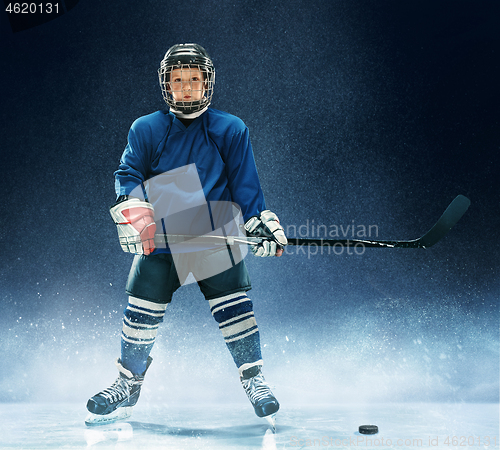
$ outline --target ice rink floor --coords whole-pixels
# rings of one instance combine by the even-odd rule
[[[0,449],[118,449],[122,450],[187,449],[219,450],[304,448],[308,449],[337,448],[416,449],[421,448],[444,449],[465,449],[470,448],[499,449],[499,404],[404,404],[362,405],[283,406],[278,416],[276,434],[272,433],[265,420],[256,417],[249,405],[165,406],[137,405],[131,418],[123,423],[89,428],[83,423],[86,413],[84,405],[62,404],[0,404],[1,427]],[[367,436],[358,434],[358,426],[364,424],[378,424],[379,434]]]

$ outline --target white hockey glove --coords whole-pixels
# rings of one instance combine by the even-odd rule
[[[128,198],[123,201],[120,201],[110,208],[110,213],[117,227],[119,239],[123,251],[131,253],[149,255],[155,248],[154,240],[156,228],[153,206],[149,203],[136,198]]]
[[[288,242],[283,229],[276,214],[268,210],[266,210],[261,212],[258,216],[253,216],[245,223],[244,228],[250,236],[268,238],[258,245],[252,245],[251,249],[255,256],[265,257],[270,256],[280,256],[283,252],[283,248]]]

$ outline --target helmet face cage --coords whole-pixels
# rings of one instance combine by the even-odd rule
[[[158,72],[163,98],[172,111],[186,115],[194,114],[205,109],[210,105],[213,94],[215,79],[215,71],[211,59],[203,48],[196,44],[183,44],[174,46],[168,50],[160,65]]]

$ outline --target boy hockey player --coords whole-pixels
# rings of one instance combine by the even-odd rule
[[[247,128],[241,120],[229,114],[209,108],[214,89],[215,71],[208,53],[198,44],[180,44],[170,48],[161,62],[159,76],[163,97],[171,110],[156,112],[136,120],[130,130],[127,145],[115,175],[117,203],[109,210],[117,226],[122,249],[135,255],[127,283],[128,305],[124,312],[121,342],[121,357],[115,361],[120,374],[113,385],[90,398],[87,404],[88,414],[86,425],[104,424],[128,418],[139,397],[142,383],[152,359],[149,355],[153,346],[158,328],[174,292],[184,283],[189,272],[193,274],[221,331],[239,372],[242,385],[258,416],[272,419],[280,406],[261,373],[262,362],[259,333],[253,312],[253,304],[245,293],[252,287],[244,261],[226,247],[206,248],[195,254],[186,247],[180,251],[173,245],[160,246],[155,240],[157,226],[164,234],[179,233],[179,228],[201,236],[207,230],[199,231],[201,212],[206,205],[227,204],[238,205],[246,234],[266,237],[262,244],[251,248],[256,256],[280,256],[287,241],[277,216],[266,208],[255,165]],[[213,218],[216,208],[212,208],[209,222],[215,230]],[[164,225],[174,216],[173,225]],[[224,266],[229,254],[232,263]]]

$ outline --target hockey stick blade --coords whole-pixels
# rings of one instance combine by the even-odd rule
[[[288,238],[288,245],[299,246],[355,247],[380,248],[428,248],[434,245],[443,238],[466,212],[470,204],[470,200],[466,197],[462,195],[458,195],[450,204],[439,219],[429,231],[420,238],[412,240],[378,240],[356,239]],[[206,245],[239,245],[244,244],[257,245],[267,238],[261,237],[229,236],[213,235],[196,236],[186,235],[171,235],[157,234],[155,237],[155,244],[183,244]]]
[[[427,248],[432,246],[442,239],[461,218],[465,213],[469,207],[471,202],[468,198],[462,195],[458,195],[451,203],[433,227],[423,236],[417,240],[421,248]]]

